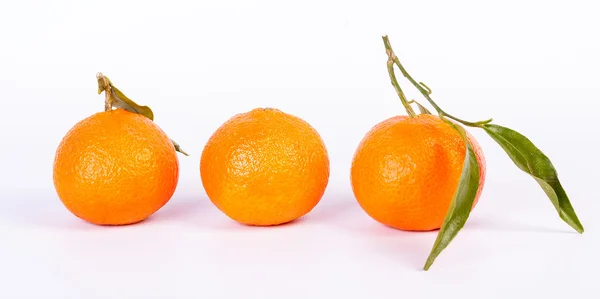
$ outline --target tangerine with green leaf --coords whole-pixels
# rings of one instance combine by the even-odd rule
[[[438,229],[441,227],[461,176],[466,150],[461,135],[450,125],[436,116],[424,114],[413,117],[403,116],[392,117],[379,123],[368,132],[359,145],[353,158],[351,170],[351,183],[355,198],[368,215],[384,224],[398,229],[412,231],[426,231]],[[473,136],[468,134],[469,142],[475,151],[480,170],[479,186],[473,208],[483,189],[485,178],[485,158],[479,145]]]
[[[56,152],[53,168],[53,179],[58,196],[66,208],[76,216],[88,222],[100,225],[123,225],[137,223],[147,218],[167,203],[174,193],[178,182],[179,164],[174,143],[152,120],[153,115],[148,107],[138,105],[127,98],[110,83],[107,78],[99,75],[99,84],[106,95],[105,111],[96,113],[82,120],[69,130],[60,143]],[[122,107],[113,110],[114,106]]]
[[[421,82],[417,82],[406,70],[394,52],[388,37],[382,36],[387,56],[387,68],[390,80],[406,111],[409,116],[396,116],[381,122],[372,128],[360,142],[353,158],[351,169],[351,185],[356,199],[367,214],[379,222],[398,229],[414,231],[440,230],[424,266],[425,270],[429,269],[435,260],[465,225],[483,190],[486,172],[486,163],[482,150],[475,139],[463,126],[482,129],[504,150],[518,168],[528,174],[538,183],[553,205],[561,219],[581,234],[584,230],[549,158],[525,136],[511,129],[492,123],[492,119],[475,122],[465,121],[446,112],[431,99],[431,89]],[[438,115],[433,115],[424,105],[407,99],[396,77],[395,66],[399,69],[404,77],[420,92]],[[415,113],[412,107],[413,102],[417,104],[420,114]]]

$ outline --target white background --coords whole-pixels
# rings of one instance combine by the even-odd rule
[[[600,248],[598,186],[598,127],[600,51],[598,1],[271,1],[6,1],[0,4],[0,220],[0,298],[454,298],[600,298],[598,276]],[[481,131],[472,130],[485,151],[489,171],[483,195],[465,228],[427,272],[421,270],[437,233],[404,233],[376,223],[360,209],[351,192],[349,171],[352,155],[361,138],[374,124],[404,111],[387,77],[385,54],[381,36],[388,33],[397,54],[414,77],[433,88],[433,98],[447,111],[471,121],[488,118],[526,134],[551,158],[587,232],[580,236],[562,222],[535,181],[517,169],[497,145]],[[180,157],[180,182],[171,201],[147,221],[133,226],[110,228],[90,225],[69,214],[56,196],[52,181],[52,165],[55,149],[66,132],[78,121],[103,109],[103,95],[97,95],[95,73],[101,71],[136,102],[153,107],[157,123],[192,156]],[[321,133],[331,157],[331,179],[321,203],[301,221],[275,228],[252,228],[238,225],[219,212],[206,197],[199,176],[199,157],[205,143],[215,129],[232,115],[267,105],[304,118]],[[407,81],[401,81],[411,98],[421,99]]]

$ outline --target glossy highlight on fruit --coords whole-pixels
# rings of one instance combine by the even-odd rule
[[[147,218],[167,203],[173,194],[178,182],[179,164],[173,144],[164,132],[151,120],[145,116],[119,109],[97,113],[77,123],[62,140],[56,152],[53,168],[53,179],[58,196],[66,208],[75,215],[91,223],[102,225],[123,225],[139,222]]]
[[[201,180],[208,196],[214,205],[233,220],[248,225],[266,226],[286,223],[301,217],[310,212],[318,203],[323,195],[329,180],[329,160],[327,151],[321,138],[315,129],[302,119],[273,108],[259,108],[236,115],[220,126],[210,138],[202,153],[200,164]]]

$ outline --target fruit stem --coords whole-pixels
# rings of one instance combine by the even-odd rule
[[[410,117],[415,117],[416,115],[413,109],[410,105],[400,86],[397,81],[395,74],[394,67],[394,58],[395,56],[390,46],[388,49],[388,43],[386,43],[386,52],[388,55],[387,67],[389,75],[391,82],[400,98],[403,105]]]
[[[112,110],[113,104],[112,94],[112,90],[108,78],[103,75],[102,73],[98,72],[96,76],[97,77],[98,85],[98,93],[101,93],[103,90],[105,94],[105,111],[109,111]]]
[[[467,126],[474,127],[480,127],[493,121],[491,119],[474,122],[465,121],[449,114],[444,111],[431,99],[430,95],[432,91],[428,86],[421,82],[416,82],[410,75],[402,65],[393,50],[391,44],[387,35],[382,37],[385,45],[386,53],[388,56],[388,71],[392,80],[392,83],[396,89],[403,103],[407,102],[396,80],[393,69],[394,63],[399,68],[405,78],[407,78],[419,91],[435,109],[442,118],[445,117],[452,119]],[[409,104],[407,103],[405,107]]]

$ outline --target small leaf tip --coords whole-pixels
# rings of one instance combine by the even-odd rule
[[[426,271],[428,271],[433,263],[433,259],[429,258],[428,258],[424,266],[423,265],[423,270]]]

